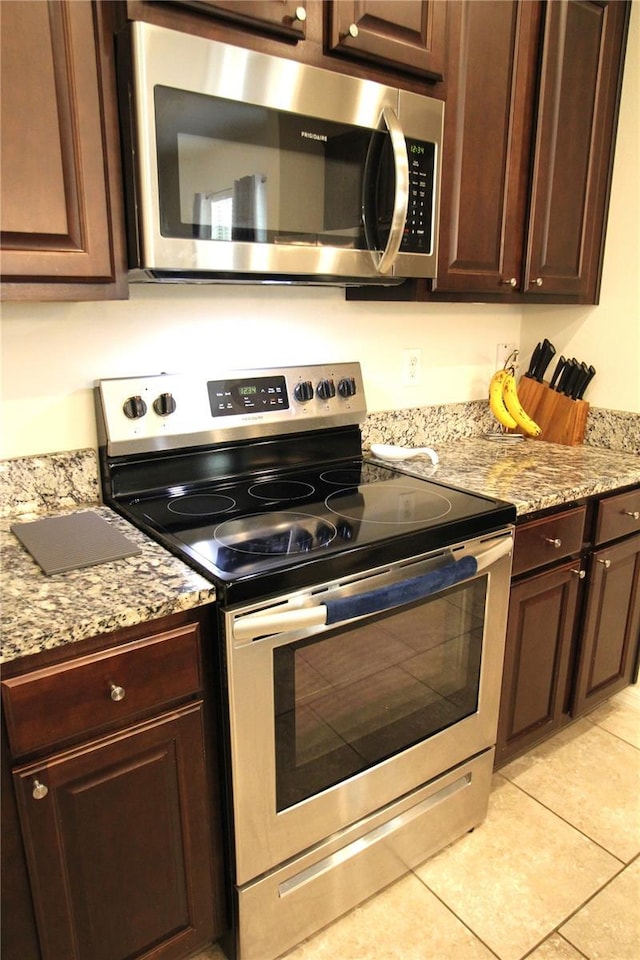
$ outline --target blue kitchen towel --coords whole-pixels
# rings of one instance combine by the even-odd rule
[[[417,577],[379,589],[354,596],[325,601],[327,612],[327,625],[378,612],[418,600],[441,591],[454,584],[474,576],[477,571],[477,562],[474,556],[466,556],[460,560]]]

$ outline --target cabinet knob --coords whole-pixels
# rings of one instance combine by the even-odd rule
[[[552,538],[544,537],[545,541],[552,545],[556,549],[562,547],[562,542],[560,538]]]
[[[543,280],[540,276],[536,278],[529,281],[530,285],[538,287],[541,287],[543,284]]]
[[[640,518],[640,512],[638,511],[624,511],[625,515],[631,517],[635,520],[639,520]]]
[[[581,580],[585,579],[586,575],[586,571],[582,569],[573,569],[570,571],[574,574]]]
[[[32,794],[34,799],[39,800],[43,799],[47,796],[48,792],[48,787],[40,782],[35,778],[33,781],[33,789]]]
[[[500,282],[504,285],[510,286],[511,288],[515,288],[517,285],[517,279],[516,277],[512,277],[508,279],[504,279]]]
[[[348,28],[343,35],[344,38],[349,38],[349,37],[354,39],[358,37],[359,33],[359,29],[356,23],[351,23]]]
[[[609,559],[605,559],[597,558],[597,562],[602,564],[605,568],[605,569],[609,569],[611,565],[612,561]]]
[[[292,19],[294,23],[297,21],[302,22],[306,21],[307,15],[306,9],[302,6],[297,6],[295,9],[294,15]]]
[[[126,692],[124,688],[113,683],[110,686],[110,696],[113,701],[118,702],[125,698]]]

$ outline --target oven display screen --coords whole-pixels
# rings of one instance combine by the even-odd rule
[[[230,379],[210,381],[207,384],[211,413],[214,417],[241,415],[245,413],[265,413],[288,409],[289,405],[285,377],[279,376],[260,377],[248,379]]]

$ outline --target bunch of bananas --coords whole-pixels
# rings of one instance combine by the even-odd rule
[[[541,434],[541,427],[533,421],[523,408],[518,396],[513,368],[500,368],[492,377],[489,386],[489,400],[491,412],[501,425],[510,429],[519,428],[531,436],[536,437]]]

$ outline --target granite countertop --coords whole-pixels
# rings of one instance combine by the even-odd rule
[[[83,505],[82,509],[90,509],[112,524],[142,549],[139,555],[47,577],[10,530],[11,518],[0,519],[0,560],[2,567],[0,590],[2,642],[0,664],[31,655],[193,608],[215,600],[215,589],[212,584],[107,507],[91,503]],[[22,522],[50,515],[58,516],[75,510],[58,507],[20,515],[17,519]]]
[[[213,585],[107,507],[99,505],[96,451],[84,450],[0,462],[0,560],[3,568],[0,589],[2,642],[0,664],[24,657],[215,601]],[[401,464],[404,471],[514,503],[519,517],[640,482],[640,454],[584,445],[569,447],[530,440],[515,444],[494,443],[477,435],[477,406],[469,404],[455,421],[475,430],[475,436],[461,436],[434,407],[434,421],[423,422],[410,412],[384,419],[373,417],[363,437],[365,453],[371,441],[435,446],[441,460],[436,467],[423,458]],[[22,521],[92,508],[143,549],[138,556],[47,577],[9,529],[13,519]],[[432,423],[445,424],[438,439]]]
[[[403,471],[514,503],[520,517],[587,497],[608,492],[617,488],[640,483],[640,455],[583,445],[571,447],[526,439],[518,443],[493,442],[480,437],[454,439],[433,444],[441,461],[434,467],[427,458],[417,458],[399,465]]]

